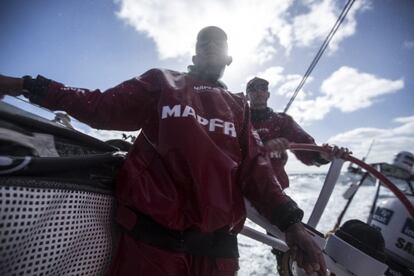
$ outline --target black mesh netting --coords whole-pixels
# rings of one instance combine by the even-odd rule
[[[6,180],[0,178],[0,275],[104,275],[110,263],[113,240],[113,208],[114,198],[108,193],[102,193],[85,190],[60,189],[56,187],[70,186],[70,183],[56,183],[52,180],[14,179],[10,178]],[[33,187],[34,180],[38,184]]]

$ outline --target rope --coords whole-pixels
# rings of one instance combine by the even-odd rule
[[[307,79],[317,64],[320,58],[329,44],[329,43],[341,24],[344,20],[347,14],[355,1],[356,0],[348,0],[336,22],[321,46],[313,60],[307,70],[298,86],[296,88],[291,98],[285,108],[283,112],[284,113],[286,113],[291,105],[295,99],[297,95],[304,85]]]

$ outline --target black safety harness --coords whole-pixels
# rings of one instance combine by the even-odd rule
[[[237,234],[229,232],[228,227],[209,233],[205,233],[190,229],[182,231],[169,229],[158,223],[149,217],[137,211],[119,204],[117,212],[117,221],[126,233],[135,239],[156,247],[181,253],[197,256],[206,256],[222,258],[239,258],[237,242]]]

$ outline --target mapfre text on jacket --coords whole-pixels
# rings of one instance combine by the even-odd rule
[[[226,135],[233,136],[231,137],[236,137],[236,132],[235,127],[233,122],[225,121],[219,118],[215,118],[207,119],[197,114],[195,110],[190,106],[175,105],[173,106],[163,106],[162,109],[161,119],[174,118],[181,118],[192,117],[197,120],[198,123],[206,127],[208,131],[213,132],[221,132]]]

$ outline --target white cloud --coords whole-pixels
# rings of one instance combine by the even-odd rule
[[[308,46],[317,41],[324,40],[334,25],[339,15],[343,8],[343,6],[336,1],[330,0],[325,0],[321,1],[311,1],[309,7],[310,12],[295,17],[293,21],[292,38],[299,46]],[[333,51],[337,50],[340,42],[346,38],[353,35],[356,31],[357,24],[356,17],[357,13],[366,10],[370,8],[370,3],[367,1],[356,1],[349,11],[347,15],[330,42],[329,48]]]
[[[368,152],[369,147],[373,144],[367,159],[366,162],[371,163],[376,163],[383,162],[392,163],[395,154],[401,151],[408,151],[414,153],[414,116],[404,117],[394,119],[394,122],[399,124],[395,127],[387,128],[358,128],[338,134],[328,139],[327,142],[343,147],[347,147],[353,152],[353,156],[360,159],[364,158]],[[315,168],[314,166],[305,166],[293,156],[291,153],[287,165],[287,172],[325,172],[329,169],[326,165],[319,168]]]
[[[265,70],[256,74],[256,76],[263,78],[269,81],[269,89],[272,94],[280,95],[281,96],[290,97],[301,80],[302,76],[297,74],[284,74],[284,68],[279,66],[274,66],[268,68]],[[303,98],[304,93],[301,91],[298,95],[298,99]],[[308,83],[313,81],[313,77],[309,77],[307,81]],[[252,78],[253,77],[249,77],[247,81]]]
[[[344,112],[350,112],[370,106],[373,102],[373,99],[381,95],[393,93],[404,87],[404,80],[398,80],[394,81],[381,78],[371,74],[358,72],[358,70],[350,67],[343,66],[322,83],[321,89],[322,93],[326,95],[325,97],[337,108]]]
[[[326,37],[336,20],[335,7],[335,2],[327,0],[329,1],[322,1],[311,5],[309,13],[297,16],[293,21],[293,36],[296,41],[302,46],[309,46],[314,40],[318,39],[322,39]]]
[[[372,74],[363,73],[354,68],[343,66],[336,71],[327,79],[322,83],[321,88],[322,96],[319,96],[314,99],[308,99],[308,95],[304,94],[303,98],[297,98],[289,111],[290,114],[297,120],[303,123],[323,119],[325,115],[335,108],[343,112],[351,112],[371,106],[380,96],[396,92],[404,87],[404,82],[402,79],[398,80],[392,80],[381,78]]]
[[[403,48],[408,49],[413,49],[414,47],[414,41],[404,41],[403,44]]]
[[[368,73],[360,72],[356,69],[351,67],[343,66],[333,73],[322,83],[320,96],[311,99],[312,92],[302,90],[298,93],[294,103],[288,112],[299,122],[305,124],[314,121],[323,119],[330,111],[336,108],[343,112],[352,112],[360,109],[369,107],[382,96],[388,94],[395,93],[404,87],[404,82],[402,79],[398,80],[391,80],[379,77]],[[271,97],[268,105],[274,108],[281,99],[276,96],[282,96],[289,100],[301,80],[302,76],[298,74],[285,74],[283,67],[275,66],[258,73],[256,76],[264,78],[269,81],[269,89],[271,93]],[[309,76],[307,83],[313,82],[313,78]],[[246,81],[252,77],[251,75]]]
[[[279,66],[274,66],[266,69],[265,71],[257,73],[256,76],[262,78],[267,79],[265,80],[269,81],[269,88],[270,90],[281,83],[285,78],[285,75],[283,74],[284,68]],[[247,81],[252,78],[254,77],[249,77]]]
[[[290,74],[285,77],[285,81],[278,89],[276,93],[283,96],[290,97],[294,94],[293,93],[302,79],[302,76],[297,74]],[[305,94],[302,89],[298,94],[297,96],[299,99]],[[307,82],[311,82],[313,78],[309,77]]]
[[[409,116],[411,117],[401,117],[394,119],[394,122],[403,124],[401,126],[396,128],[393,130],[394,134],[399,135],[410,135],[414,134],[414,116]]]
[[[413,116],[407,117],[399,117],[394,119],[394,122],[401,123],[409,123],[413,121],[414,121],[414,114]]]
[[[378,128],[359,128],[335,135],[329,139],[329,143],[333,143],[338,145],[345,146],[352,150],[355,156],[362,159],[366,154],[371,143],[374,139],[374,143],[370,154],[367,160],[369,163],[382,162],[391,162],[395,154],[401,151],[405,151],[414,152],[414,116],[404,117],[394,119],[394,122],[398,123],[399,125],[393,128],[384,129]]]
[[[203,26],[216,25],[221,27],[229,34],[229,41],[230,53],[235,57],[235,61],[244,59],[254,63],[262,63],[272,58],[277,51],[278,44],[288,52],[292,47],[301,46],[310,46],[314,43],[318,43],[325,38],[343,7],[334,0],[305,1],[283,0],[264,0],[260,1],[242,0],[233,0],[223,1],[219,0],[203,1],[182,0],[170,1],[121,0],[114,0],[120,6],[117,15],[125,22],[155,41],[160,58],[168,58],[187,57],[193,53],[195,35]],[[368,7],[368,0],[356,2],[336,35],[332,48],[337,49],[339,43],[356,32],[356,14]],[[299,14],[294,14],[293,11],[303,11]],[[297,9],[302,5],[306,5],[304,9]]]
[[[254,56],[244,55],[254,61],[259,56],[259,60],[266,60],[275,51],[272,46],[265,38],[269,36],[269,27],[281,18],[292,4],[292,0],[286,1],[263,0],[259,2],[230,0],[226,1],[215,0],[209,1],[196,1],[188,0],[166,1],[124,0],[119,0],[120,8],[118,16],[138,31],[146,34],[155,41],[161,58],[174,58],[193,54],[196,33],[203,27],[210,25],[216,25],[221,27],[228,33],[230,52],[238,58],[242,58],[244,54],[255,53]],[[266,49],[267,54],[263,56],[262,51],[260,56],[257,49]]]

